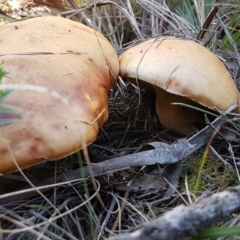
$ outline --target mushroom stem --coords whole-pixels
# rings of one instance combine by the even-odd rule
[[[160,88],[155,87],[156,93],[156,110],[159,120],[164,127],[173,130],[182,134],[189,134],[195,131],[200,129],[204,124],[204,115],[200,111],[180,105],[174,105],[171,103],[184,103],[192,106],[199,107],[203,107],[196,103],[184,97],[173,94],[166,91]]]

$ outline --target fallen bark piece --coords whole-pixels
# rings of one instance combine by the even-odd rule
[[[180,240],[190,236],[196,236],[199,230],[210,226],[215,223],[219,220],[230,216],[230,214],[240,212],[240,186],[232,188],[229,188],[221,192],[214,194],[207,198],[202,199],[188,206],[181,205],[168,212],[167,212],[160,217],[152,221],[145,223],[141,226],[135,231],[131,233],[124,234],[117,236],[110,237],[109,240],[126,240],[124,239],[133,240]]]
[[[188,139],[184,138],[180,140],[173,144],[169,144],[161,142],[160,141],[157,149],[151,150],[123,156],[122,157],[118,157],[101,162],[97,164],[92,164],[84,169],[85,171],[85,176],[89,176],[91,172],[95,175],[100,175],[109,172],[131,167],[136,167],[152,165],[157,164],[170,164],[179,162],[185,159],[205,145],[207,144],[215,130],[217,126],[219,131],[221,128],[238,106],[235,104],[230,107],[217,118],[209,125]],[[88,169],[91,168],[91,171]]]

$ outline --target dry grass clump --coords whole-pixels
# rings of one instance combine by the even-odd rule
[[[10,193],[14,201],[0,205],[0,239],[102,239],[113,233],[119,234],[129,230],[144,222],[149,220],[182,203],[187,203],[187,196],[184,180],[186,173],[191,173],[188,177],[190,184],[194,184],[196,174],[198,170],[195,162],[201,160],[204,149],[200,152],[200,156],[184,165],[181,185],[178,192],[170,198],[164,198],[166,183],[159,175],[165,173],[168,177],[170,170],[165,166],[155,166],[138,169],[129,169],[88,179],[83,178],[68,182],[67,175],[68,169],[76,169],[90,161],[94,163],[118,156],[122,156],[151,147],[145,145],[150,142],[159,141],[170,143],[174,142],[179,136],[163,128],[157,121],[154,109],[154,96],[149,96],[124,79],[120,79],[109,94],[109,104],[110,110],[108,122],[101,128],[98,138],[88,149],[88,153],[84,151],[55,163],[46,163],[26,170],[25,174],[34,186],[40,181],[60,173],[66,174],[66,182],[47,185],[48,191],[41,193],[40,188],[34,189],[32,185],[27,191],[38,191],[38,196],[31,199],[20,201],[18,196],[26,194],[22,192],[16,195],[17,190],[29,184],[20,173],[1,177],[1,194]],[[104,34],[112,43],[119,55],[125,50],[150,37],[168,35],[193,39],[201,42],[224,60],[238,86],[240,86],[240,77],[239,73],[240,61],[238,50],[239,42],[235,41],[240,19],[233,14],[240,11],[236,1],[221,2],[217,1],[184,1],[128,0],[91,0],[79,3],[72,0],[51,0],[33,0],[34,7],[47,6],[52,12],[46,14],[57,14],[83,23]],[[216,176],[214,191],[238,182],[239,178],[238,169],[240,157],[239,146],[239,115],[235,119],[235,128],[227,124],[222,140],[214,140],[211,151],[212,157],[208,161],[216,161],[221,174],[229,169],[238,176],[236,181],[227,175],[226,184]],[[218,7],[218,13],[207,18],[213,6]],[[200,194],[208,190],[208,186],[201,185]],[[204,175],[206,171],[202,175],[203,179],[213,178],[213,174]],[[156,182],[150,189],[146,187],[145,182],[149,183]],[[217,181],[221,181],[221,185],[216,185]]]

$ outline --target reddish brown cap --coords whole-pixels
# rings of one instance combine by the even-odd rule
[[[19,107],[24,110],[23,114],[18,116],[19,122],[6,125],[0,128],[0,137],[4,140],[0,141],[0,173],[8,173],[17,169],[9,152],[9,148],[21,168],[25,168],[45,160],[53,160],[62,158],[75,152],[94,141],[97,135],[99,127],[108,119],[108,104],[107,93],[116,80],[119,72],[118,58],[114,49],[107,39],[97,32],[83,24],[62,18],[52,16],[31,19],[7,24],[0,27],[0,60],[7,75],[3,79],[2,84],[29,84],[44,87],[55,91],[68,100],[70,104],[65,104],[50,94],[46,94],[29,90],[14,90],[6,99],[4,103]]]

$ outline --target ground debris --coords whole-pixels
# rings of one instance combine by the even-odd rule
[[[195,236],[199,230],[205,227],[208,227],[220,219],[227,217],[232,213],[236,213],[240,211],[240,186],[232,188],[229,188],[224,191],[214,194],[210,197],[204,198],[188,206],[181,205],[166,213],[160,217],[152,221],[145,223],[136,230],[131,233],[112,237],[108,240],[121,240],[125,239],[132,240],[173,240],[177,239],[180,240],[185,238],[183,237]]]

